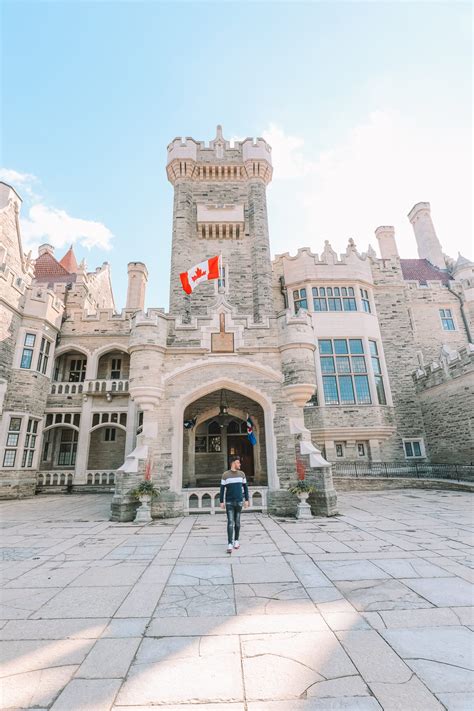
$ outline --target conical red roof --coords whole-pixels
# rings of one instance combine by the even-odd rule
[[[59,263],[62,266],[70,273],[76,273],[78,269],[78,265],[76,259],[73,248],[72,244],[70,247],[62,258]]]

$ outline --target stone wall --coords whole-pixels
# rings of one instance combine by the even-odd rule
[[[474,346],[467,349],[463,349],[438,362],[433,370],[428,369],[423,374],[421,370],[413,377],[422,411],[426,435],[426,443],[431,463],[474,464]]]

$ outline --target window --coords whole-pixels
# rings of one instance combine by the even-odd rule
[[[108,442],[112,442],[116,441],[116,428],[111,428],[107,427],[106,426],[105,431],[104,441]]]
[[[25,439],[21,467],[26,468],[32,467],[34,454],[36,446],[38,425],[40,421],[29,417],[27,427],[27,431]]]
[[[76,459],[77,443],[78,435],[78,431],[68,428],[61,429],[61,436],[58,460],[58,465],[63,466],[74,466]]]
[[[82,382],[85,380],[86,366],[86,359],[73,359],[70,361],[69,372],[69,382]]]
[[[405,453],[405,458],[421,458],[425,456],[424,452],[423,439],[415,439],[413,440],[404,440],[403,442]]]
[[[301,308],[308,309],[307,300],[307,296],[306,287],[301,289],[293,291],[293,297],[295,313],[297,313]]]
[[[3,462],[3,466],[8,467],[13,467],[15,463],[21,427],[22,417],[11,417],[7,434],[6,444],[7,448],[5,449]]]
[[[122,359],[120,358],[113,358],[111,362],[111,379],[115,379],[116,380],[121,378],[121,367]]]
[[[323,379],[323,386],[325,405],[353,404],[371,404],[371,399],[367,371],[366,359],[364,352],[362,339],[325,339],[319,341],[320,362]]]
[[[336,457],[343,457],[344,455],[344,445],[342,442],[338,443],[337,442],[335,443]]]
[[[382,405],[386,405],[386,398],[381,369],[380,364],[380,356],[379,358],[377,343],[374,341],[369,341],[370,350],[372,367],[373,370],[376,388],[377,393],[378,403]]]
[[[365,455],[365,444],[363,443],[358,443],[357,446],[358,456],[360,457],[364,457]]]
[[[221,442],[221,428],[217,421],[211,421],[208,426],[204,425],[204,429],[203,434],[196,435],[195,440],[195,453],[214,453],[221,452],[222,443]]]
[[[368,291],[366,289],[360,288],[360,292],[363,310],[367,313],[371,313],[371,309]]]
[[[142,433],[143,429],[143,420],[144,416],[143,411],[139,411],[138,414],[138,418],[136,434],[138,435]]]
[[[32,361],[34,345],[35,345],[36,335],[30,333],[26,333],[25,336],[20,366],[20,368],[25,369],[30,369]]]
[[[223,288],[225,288],[226,284],[226,269],[223,265],[220,270],[220,275],[217,281],[218,285],[218,289]]]
[[[312,287],[313,307],[315,312],[353,311],[357,311],[354,288],[352,287]]]
[[[442,326],[443,330],[448,331],[454,331],[455,327],[454,320],[452,314],[452,309],[439,309],[440,319],[441,317]]]
[[[38,355],[37,371],[45,375],[48,365],[49,357],[51,342],[43,336],[41,340],[39,356]]]

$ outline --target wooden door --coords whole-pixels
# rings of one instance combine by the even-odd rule
[[[241,461],[241,468],[247,476],[249,485],[253,481],[254,475],[254,461],[253,448],[246,435],[227,435],[227,442],[228,464],[230,469],[230,460],[232,456],[239,456]]]

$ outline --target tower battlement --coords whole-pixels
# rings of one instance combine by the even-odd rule
[[[239,181],[254,178],[262,178],[268,185],[272,176],[271,146],[261,137],[254,138],[248,137],[241,141],[236,141],[232,144],[222,136],[222,126],[217,126],[216,137],[208,143],[201,141],[196,141],[191,137],[176,138],[168,145],[167,170],[168,178],[173,184],[180,178],[199,180],[216,180]]]

